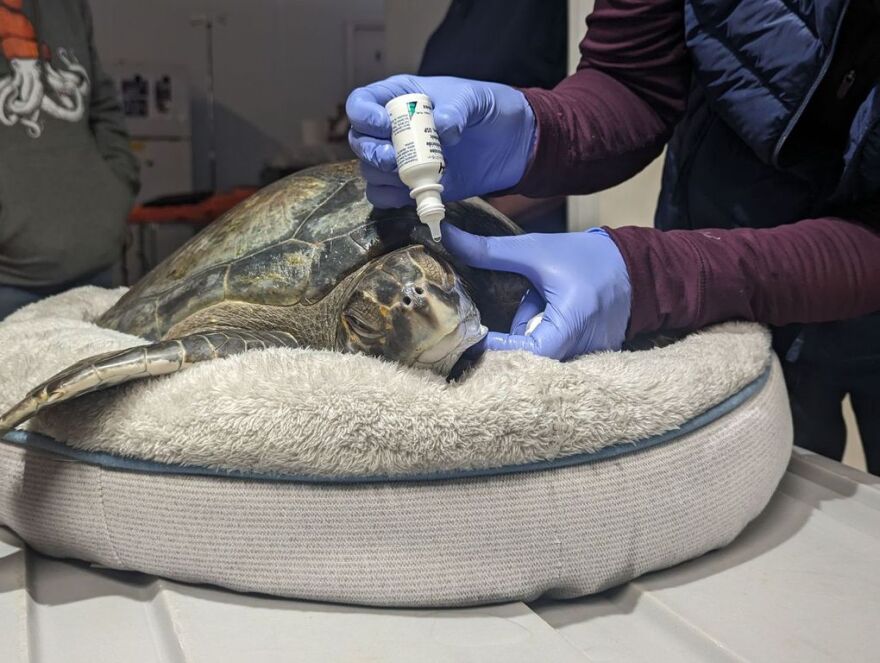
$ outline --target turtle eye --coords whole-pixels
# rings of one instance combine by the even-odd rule
[[[362,338],[370,340],[378,339],[382,337],[382,333],[372,327],[361,318],[351,312],[346,312],[344,318],[349,329]]]

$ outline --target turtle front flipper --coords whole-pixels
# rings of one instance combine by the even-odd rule
[[[299,347],[296,339],[289,333],[278,331],[225,330],[221,331],[198,333],[155,343],[97,355],[80,361],[54,376],[33,390],[20,402],[0,417],[0,436],[27,420],[45,407],[71,400],[83,395],[135,380],[170,374],[185,369],[198,362],[232,356],[249,350],[276,347]]]

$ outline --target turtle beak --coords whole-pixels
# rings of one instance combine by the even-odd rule
[[[456,282],[454,287],[458,302],[456,314],[457,322],[452,330],[418,356],[415,363],[416,366],[429,369],[444,376],[448,375],[454,366],[467,349],[474,345],[484,338],[488,332],[487,328],[481,324],[479,311],[460,283]]]

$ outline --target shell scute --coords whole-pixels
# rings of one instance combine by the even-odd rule
[[[289,306],[300,301],[309,281],[316,247],[296,240],[288,240],[251,254],[247,258],[236,261],[226,269],[225,299],[251,302],[261,302],[268,305]]]

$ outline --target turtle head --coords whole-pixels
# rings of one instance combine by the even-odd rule
[[[408,365],[431,369],[446,376],[466,349],[486,335],[486,328],[481,326],[479,312],[465,289],[461,278],[443,258],[431,254],[421,244],[397,250],[376,260],[365,269],[342,308],[339,329],[339,345],[347,351],[379,356]]]

